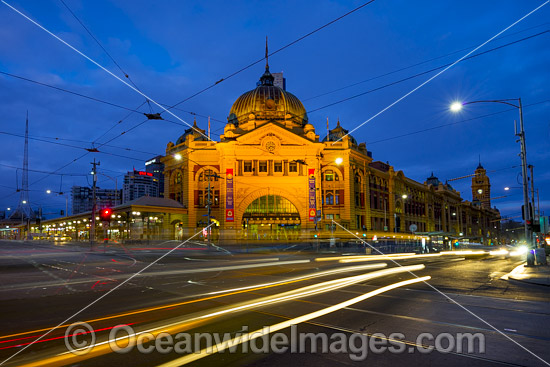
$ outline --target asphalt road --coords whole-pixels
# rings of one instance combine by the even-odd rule
[[[209,338],[231,338],[302,317],[399,282],[430,275],[428,284],[420,282],[400,287],[297,323],[296,328],[283,327],[276,338],[289,341],[285,352],[273,335],[240,344],[235,352],[223,351],[204,355],[190,365],[211,366],[257,365],[261,366],[300,365],[333,366],[371,363],[382,366],[402,365],[407,366],[544,366],[550,359],[550,331],[550,288],[506,281],[500,278],[522,263],[521,259],[498,256],[458,256],[409,257],[392,261],[381,259],[345,263],[339,261],[353,259],[353,254],[306,251],[297,247],[287,251],[256,253],[228,250],[208,250],[201,244],[192,242],[151,264],[175,245],[170,243],[154,247],[100,247],[94,248],[0,241],[0,292],[2,331],[0,338],[0,363],[16,354],[6,365],[148,366],[170,363],[180,365],[190,346],[174,336],[190,336],[193,351],[206,347]],[[125,353],[114,352],[106,342],[110,333],[122,324],[130,325],[136,333],[148,331],[158,338],[159,349],[147,351],[155,342],[145,342]],[[79,356],[67,352],[66,341],[88,342],[92,333],[66,337],[67,325],[77,321],[86,321],[95,332],[95,346],[89,353]],[[457,342],[461,335],[477,335],[472,352],[467,350],[467,341]],[[407,272],[399,267],[424,264],[426,268]],[[180,351],[168,350],[180,340]],[[167,330],[163,344],[157,333]],[[425,350],[437,342],[438,350]],[[262,349],[266,341],[270,348]]]

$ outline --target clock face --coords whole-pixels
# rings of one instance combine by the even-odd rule
[[[478,189],[477,192],[478,194],[482,194],[483,193],[483,189]]]

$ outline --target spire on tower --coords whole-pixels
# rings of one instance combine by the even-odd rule
[[[265,54],[266,64],[265,68],[267,72],[268,70],[269,72],[268,56],[269,56],[268,51],[268,36],[266,36]]]
[[[268,57],[268,39],[266,35],[265,56],[266,62],[265,71],[263,75],[262,75],[258,84],[256,85],[260,85],[273,86],[274,78],[272,74],[271,74],[269,70]]]

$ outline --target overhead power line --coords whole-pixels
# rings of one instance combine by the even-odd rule
[[[141,113],[141,112],[124,106],[97,98],[86,95],[66,89],[55,86],[45,83],[34,80],[24,77],[2,71],[0,71],[0,74],[27,81],[36,84],[40,85],[60,91],[78,96],[84,98],[108,105],[137,113]]]
[[[396,139],[405,137],[446,127],[484,118],[489,117],[508,112],[513,111],[517,111],[517,108],[507,108],[507,109],[500,111],[479,116],[471,118],[431,127],[410,132],[391,137],[381,139],[369,142],[365,143],[370,145]],[[527,108],[528,107],[550,102],[550,99],[541,101],[524,105],[523,108]]]
[[[427,74],[449,67],[458,62],[452,62],[454,63],[449,63],[424,71],[401,79],[378,87],[369,90],[325,105],[311,110],[307,111],[307,113],[311,113],[357,98],[383,89],[418,77]],[[550,29],[536,34],[493,48],[473,55],[468,56],[458,61],[459,63],[503,48],[521,42],[549,33],[550,33]]]
[[[476,46],[469,46],[455,51],[420,62],[404,67],[373,77],[359,81],[327,92],[322,93],[312,97],[302,99],[304,102],[337,92],[346,89],[368,82],[403,71],[434,61],[440,59],[453,55],[457,53],[469,50]],[[520,33],[523,33],[527,31],[532,29],[541,27],[550,24],[549,22],[545,22],[536,26],[526,28],[520,31],[499,37],[494,40],[498,40],[510,37]]]
[[[374,0],[370,0],[341,16],[331,21],[288,44],[276,50],[269,55],[273,55],[308,37],[313,34],[325,28],[343,18],[353,13],[367,5],[375,1]],[[180,102],[174,105],[170,106],[169,110],[170,109],[174,108],[180,104],[200,94],[223,81],[228,79],[235,75],[264,60],[265,58],[259,60],[218,81],[211,86],[200,91]],[[53,36],[64,43],[68,45],[68,44],[25,15],[10,5],[5,2],[3,3],[21,15]],[[149,120],[145,120],[118,135],[103,144],[106,144],[125,134],[143,124]],[[74,159],[70,162],[64,165],[60,168],[53,172],[56,172],[64,168],[89,154],[88,151],[81,156]],[[62,91],[66,91],[70,93],[69,91],[42,83],[38,82],[37,84],[44,85]],[[123,107],[118,105],[107,102],[106,103],[117,107]],[[83,97],[87,98],[89,97],[82,95],[78,93],[73,93],[71,94],[79,95]],[[33,82],[35,82],[31,80],[26,78],[19,78]],[[85,57],[97,65],[99,65],[87,57]],[[139,93],[147,98],[149,98],[142,93]],[[103,103],[107,101],[98,100]],[[128,110],[135,111],[127,108],[123,108]],[[39,181],[47,177],[47,176],[39,180]],[[90,99],[95,100],[94,98],[88,98]],[[82,56],[83,54],[78,51]],[[35,184],[37,181],[31,184]],[[169,109],[165,109],[166,111]],[[8,75],[7,73],[4,74]]]
[[[53,172],[40,170],[28,169],[29,172],[33,172],[40,173],[55,175],[64,176],[86,176],[85,174],[69,173],[55,173]],[[9,165],[0,163],[0,166],[15,169],[21,169],[23,168],[11,165]]]
[[[276,54],[293,45],[314,34],[327,27],[352,14],[375,1],[376,0],[370,0],[342,15],[317,28],[302,36],[272,52],[267,55],[268,57]],[[223,82],[259,63],[264,61],[267,57],[263,57],[236,71],[218,80],[212,84],[207,87],[202,89],[177,103],[167,108],[166,110],[169,110],[201,94]]]

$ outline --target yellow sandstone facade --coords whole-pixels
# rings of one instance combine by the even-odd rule
[[[232,106],[224,132],[217,141],[210,140],[205,132],[195,124],[175,142],[167,143],[166,156],[161,159],[165,166],[165,196],[183,204],[188,213],[182,221],[174,224],[192,231],[205,226],[209,217],[219,231],[236,238],[259,239],[285,239],[329,231],[345,232],[344,228],[354,233],[411,233],[411,227],[416,233],[450,235],[485,243],[495,240],[498,232],[499,212],[486,205],[464,201],[450,185],[441,183],[433,174],[425,183],[416,182],[387,164],[373,160],[364,143],[359,143],[338,123],[323,140],[316,134],[314,126],[309,123],[305,108],[297,97],[273,84],[273,78],[267,66],[256,88],[240,96]]]

